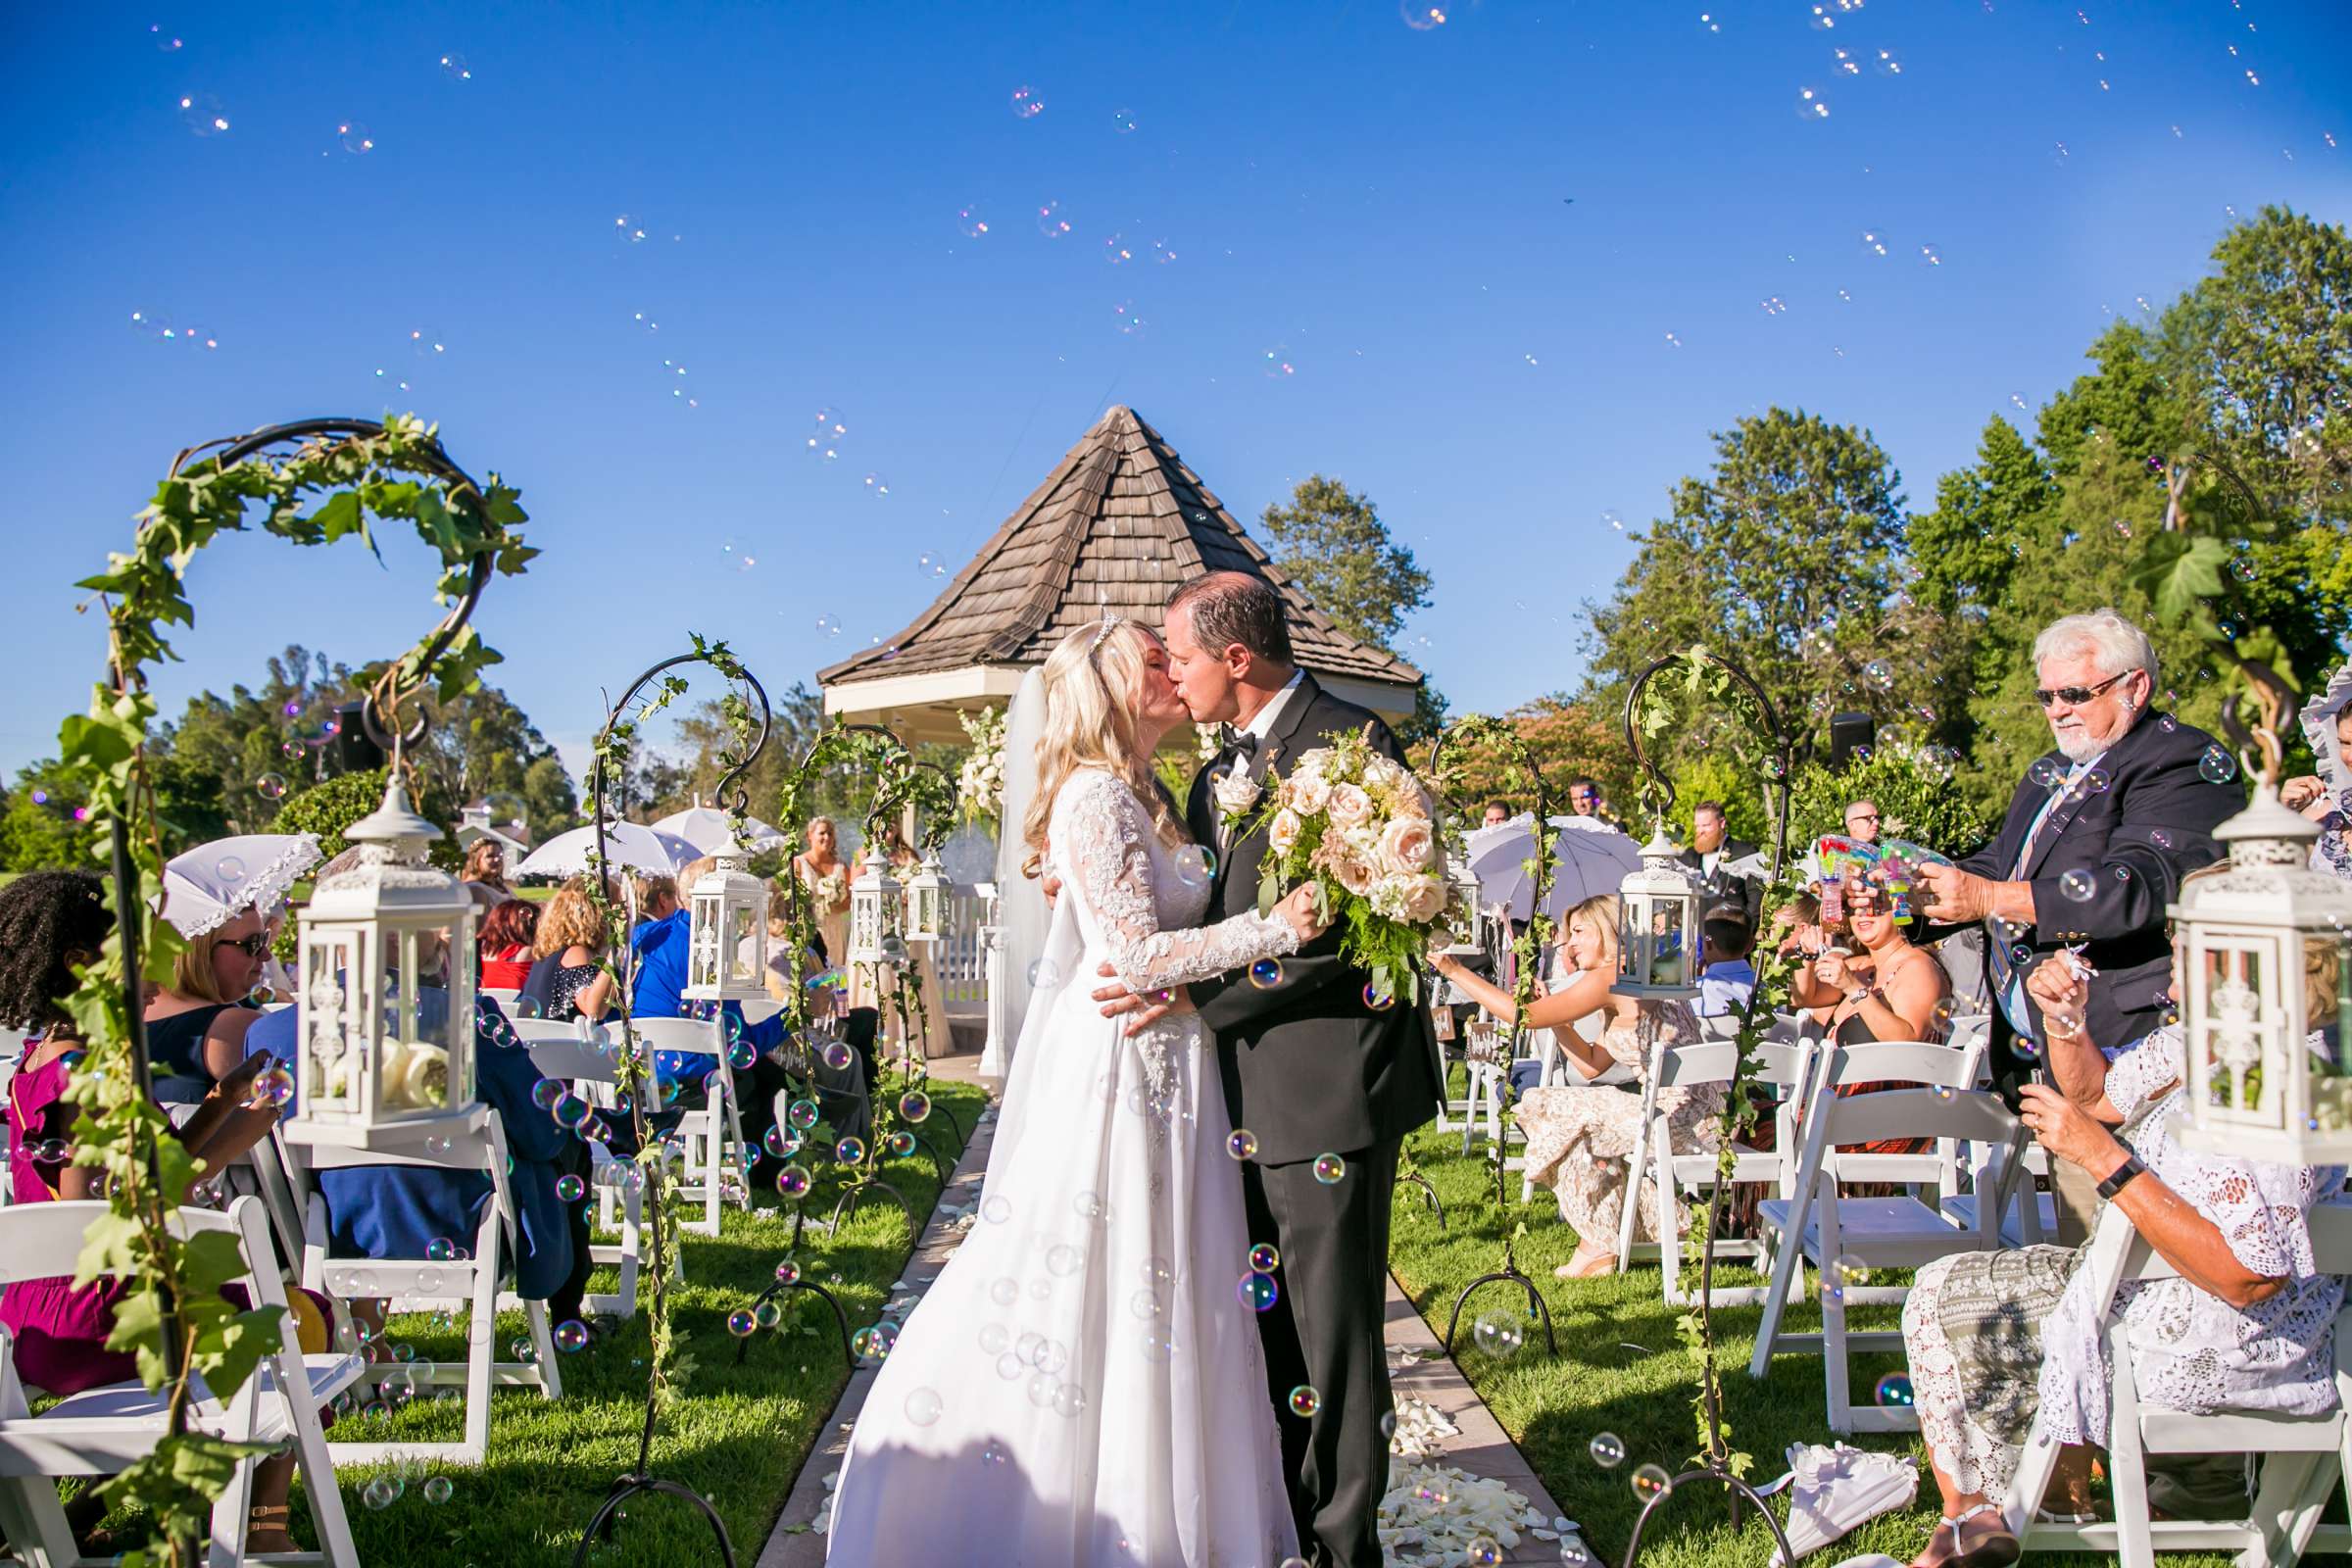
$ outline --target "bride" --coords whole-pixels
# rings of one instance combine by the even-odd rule
[[[1297,1547],[1253,1313],[1237,1296],[1251,1250],[1220,1082],[1197,1017],[1182,1008],[1131,1039],[1098,1011],[1086,983],[1103,960],[1135,991],[1165,989],[1292,952],[1321,932],[1304,888],[1275,908],[1199,929],[1211,885],[1150,760],[1162,736],[1188,717],[1152,631],[1111,616],[1066,636],[1045,664],[1045,728],[1024,839],[1062,886],[1004,1099],[976,1225],[906,1323],[863,1404],[836,1492],[827,1558],[836,1564],[1182,1565],[1277,1568]]]

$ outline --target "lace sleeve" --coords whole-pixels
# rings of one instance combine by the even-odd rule
[[[2105,1096],[2129,1126],[2161,1091],[2181,1080],[2183,1061],[2180,1040],[2175,1029],[2154,1031],[2114,1054],[2104,1081]]]
[[[1053,841],[1070,866],[1070,882],[1101,924],[1109,958],[1123,983],[1138,993],[1168,988],[1247,966],[1262,958],[1296,952],[1297,934],[1285,919],[1249,912],[1211,926],[1183,930],[1161,930],[1151,857],[1152,825],[1140,802],[1125,784],[1104,773],[1085,769],[1064,786],[1054,814]]]
[[[2219,1229],[2237,1260],[2250,1272],[2269,1278],[2308,1278],[2317,1273],[2307,1220],[2309,1208],[2340,1190],[2341,1172],[2331,1167],[2297,1167],[2270,1162],[2184,1154],[2184,1168],[2172,1180],[2194,1206]]]

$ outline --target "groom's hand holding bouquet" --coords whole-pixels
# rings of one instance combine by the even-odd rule
[[[1417,1000],[1417,972],[1448,899],[1442,851],[1432,817],[1432,796],[1411,771],[1372,749],[1367,736],[1349,733],[1301,754],[1285,772],[1269,766],[1264,786],[1238,772],[1217,782],[1214,793],[1236,843],[1262,824],[1268,842],[1256,898],[1261,913],[1270,913],[1286,889],[1312,886],[1320,919],[1341,929],[1341,957],[1373,975],[1364,1000],[1377,1009],[1389,1006],[1400,996]]]

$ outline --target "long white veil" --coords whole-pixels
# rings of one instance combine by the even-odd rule
[[[996,874],[999,897],[997,920],[1004,956],[1002,984],[989,998],[992,1014],[991,1050],[984,1054],[980,1069],[983,1076],[1007,1078],[1032,993],[1030,969],[1044,954],[1052,918],[1039,880],[1023,874],[1022,864],[1028,855],[1022,832],[1039,785],[1036,761],[1043,731],[1046,707],[1042,669],[1032,667],[1025,676],[1009,708],[1004,742],[1005,774],[1001,810]]]

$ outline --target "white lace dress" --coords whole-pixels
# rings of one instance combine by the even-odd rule
[[[1051,819],[1051,867],[1063,883],[995,1133],[978,1222],[906,1323],[865,1400],[836,1491],[827,1560],[840,1564],[1176,1565],[1274,1568],[1297,1548],[1253,1313],[1237,1298],[1250,1245],[1218,1075],[1194,1016],[1174,1015],[1132,1039],[1090,999],[1104,960],[1135,990],[1165,988],[1296,951],[1288,923],[1250,914],[1200,929],[1210,887],[1153,836],[1146,808],[1122,781],[1083,769],[1060,787]]]
[[[2278,1294],[2241,1311],[2181,1278],[2123,1282],[2116,1298],[2143,1403],[2189,1412],[2234,1409],[2318,1414],[2334,1407],[2331,1327],[2345,1289],[2341,1278],[2316,1273],[2306,1217],[2311,1207],[2341,1195],[2341,1167],[2295,1167],[2194,1152],[2170,1137],[2170,1121],[2181,1099],[2182,1048],[2177,1030],[2161,1030],[2113,1056],[2103,1087],[2125,1121],[2118,1133],[2162,1183],[2219,1228],[2238,1261],[2253,1273],[2288,1281]],[[1921,1268],[1902,1315],[1923,1437],[1963,1492],[2004,1493],[2036,1409],[2046,1410],[2055,1441],[2104,1446],[2112,1376],[2089,1273],[2077,1266],[2087,1250],[2031,1248],[2007,1252],[1962,1254]]]

